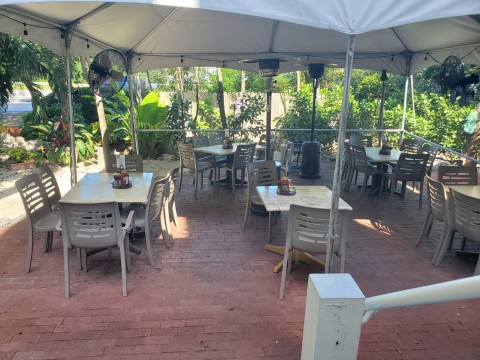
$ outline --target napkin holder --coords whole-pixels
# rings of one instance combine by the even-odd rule
[[[118,189],[126,189],[132,187],[132,183],[130,180],[128,172],[124,169],[120,169],[120,171],[113,176],[114,180],[112,184],[113,188]]]
[[[388,146],[384,144],[379,151],[379,154],[382,155],[391,155],[391,153],[392,147]]]
[[[277,193],[281,195],[293,195],[295,194],[295,190],[291,185],[291,180],[287,177],[282,177],[278,182],[278,186]]]

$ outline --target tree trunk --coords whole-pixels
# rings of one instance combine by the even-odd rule
[[[177,87],[179,91],[183,91],[184,87],[183,80],[183,71],[181,67],[177,67],[176,69]]]
[[[296,86],[296,90],[298,94],[300,92],[301,82],[301,77],[302,73],[301,71],[297,71],[296,74],[296,80],[297,78]]]
[[[97,114],[99,121],[99,126],[101,134],[102,148],[104,160],[104,163],[107,164],[110,154],[110,150],[108,134],[107,127],[103,102],[101,97],[94,93],[96,107],[97,109]],[[81,57],[80,59],[82,67],[82,72],[84,77],[87,82],[88,80],[89,59],[86,57]]]
[[[110,150],[108,134],[103,103],[102,98],[95,93],[95,100],[96,104],[100,130],[101,134],[103,154],[105,167],[108,161],[110,154]]]
[[[466,155],[473,158],[477,158],[477,147],[480,142],[480,103],[477,108],[477,124],[474,132],[471,137],[467,146]],[[470,160],[466,159],[465,161],[465,165],[470,166],[474,166],[475,164]]]
[[[134,83],[135,85],[133,90],[134,92],[134,97],[137,104],[141,104],[142,100],[141,90],[141,86],[140,75],[137,73],[132,75],[134,79]]]
[[[247,72],[243,71],[241,73],[241,91],[243,94],[246,90],[246,73]]]
[[[217,68],[218,85],[217,100],[219,108],[222,126],[223,129],[227,129],[226,115],[225,110],[224,95],[223,84],[223,80],[221,68]]]

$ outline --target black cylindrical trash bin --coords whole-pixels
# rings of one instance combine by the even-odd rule
[[[320,152],[321,146],[319,142],[304,142],[302,146],[302,156],[301,171],[298,175],[304,178],[311,178],[311,179],[320,177]]]

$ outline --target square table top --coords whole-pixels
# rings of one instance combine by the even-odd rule
[[[153,173],[129,173],[129,177],[132,184],[132,188],[122,189],[115,189],[112,185],[114,173],[88,173],[61,198],[60,202],[83,203],[89,203],[108,202],[113,201],[121,203],[146,203],[148,198],[148,194],[153,181]]]
[[[465,195],[478,199],[480,199],[480,185],[450,185],[449,188],[454,190],[464,195]]]
[[[381,147],[365,147],[366,155],[370,161],[377,162],[377,163],[394,162],[398,161],[399,158],[402,152],[400,150],[396,149],[392,149],[390,155],[383,155],[379,154]]]
[[[246,145],[246,143],[233,143],[231,149],[225,149],[224,150],[223,145],[214,145],[202,147],[197,147],[193,149],[196,151],[221,156],[234,155],[236,151],[237,146],[240,145]]]
[[[290,204],[295,204],[303,206],[317,207],[323,209],[330,209],[331,205],[332,193],[330,189],[324,186],[295,186],[296,194],[290,196],[277,194],[278,186],[257,186],[256,189],[267,211],[289,211]],[[339,210],[352,210],[352,207],[342,199],[339,199]]]

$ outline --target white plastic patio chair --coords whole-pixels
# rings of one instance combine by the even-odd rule
[[[122,280],[122,290],[123,296],[127,296],[127,284],[126,271],[130,264],[129,237],[129,232],[131,229],[131,223],[134,212],[130,212],[127,220],[123,228],[118,203],[114,202],[90,204],[59,203],[61,218],[61,226],[63,241],[65,290],[65,298],[70,298],[69,256],[68,250],[76,248],[80,250],[103,249],[118,246],[120,253]]]

